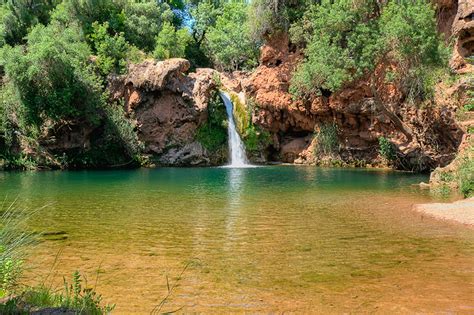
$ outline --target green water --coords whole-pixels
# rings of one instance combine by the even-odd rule
[[[373,170],[326,169],[309,167],[275,166],[243,169],[209,168],[180,169],[174,168],[107,171],[0,173],[0,195],[9,200],[19,198],[18,203],[32,209],[47,205],[31,219],[30,226],[37,231],[60,233],[43,241],[34,250],[28,263],[31,268],[25,281],[32,284],[44,281],[59,285],[64,275],[69,275],[77,268],[93,280],[99,274],[97,288],[107,302],[117,303],[116,313],[149,313],[167,293],[166,277],[176,288],[162,311],[170,311],[183,307],[183,312],[260,312],[285,311],[330,313],[351,312],[400,313],[445,311],[465,313],[474,312],[473,294],[474,232],[466,227],[430,219],[411,210],[413,204],[440,200],[412,185],[428,179],[424,176]],[[188,263],[188,267],[179,279],[179,274]]]

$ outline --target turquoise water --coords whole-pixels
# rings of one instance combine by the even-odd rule
[[[429,192],[412,185],[427,180],[426,176],[375,170],[280,166],[242,169],[216,168],[174,168],[104,171],[0,173],[0,195],[10,201],[18,197],[18,204],[33,209],[44,206],[31,220],[30,225],[33,230],[59,234],[43,240],[33,251],[29,262],[30,270],[24,282],[35,283],[47,280],[58,286],[64,277],[78,269],[90,278],[100,275],[97,288],[107,302],[117,303],[116,313],[149,313],[166,294],[166,278],[179,285],[165,305],[164,312],[183,307],[184,312],[217,312],[240,311],[259,312],[284,311],[337,313],[344,312],[394,312],[473,311],[473,231],[464,227],[431,219],[412,211],[413,204],[441,200]],[[185,265],[189,265],[182,277],[178,277]]]

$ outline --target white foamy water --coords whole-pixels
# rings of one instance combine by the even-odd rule
[[[227,167],[237,168],[246,167],[253,167],[249,164],[247,159],[244,145],[236,128],[234,119],[233,114],[233,104],[228,94],[222,91],[220,94],[225,104],[226,109],[228,117],[228,135],[229,157],[229,163]]]

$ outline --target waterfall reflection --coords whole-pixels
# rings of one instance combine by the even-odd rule
[[[241,219],[242,199],[243,193],[246,174],[246,169],[240,168],[229,168],[227,171],[227,202],[225,211],[226,213],[225,225],[226,235],[226,241],[224,244],[224,250],[231,250],[232,242],[244,231],[239,231],[237,228],[237,224],[244,226],[243,222],[239,222]]]

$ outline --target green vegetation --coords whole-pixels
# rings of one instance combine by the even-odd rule
[[[236,127],[238,129],[247,152],[251,156],[257,156],[264,152],[273,141],[270,133],[252,122],[252,114],[258,105],[253,99],[248,99],[246,104],[242,104],[237,94],[229,94],[234,106],[234,115]]]
[[[464,197],[470,197],[474,195],[474,147],[472,144],[467,150],[466,155],[461,157],[461,160],[457,175],[459,188]]]
[[[211,152],[215,152],[219,150],[224,150],[227,142],[227,117],[224,104],[222,100],[216,91],[212,96],[208,105],[208,117],[207,122],[200,127],[196,135],[196,139],[208,150]]]
[[[209,28],[207,34],[206,49],[217,67],[226,70],[230,70],[247,69],[255,66],[258,55],[258,48],[255,42],[251,40],[247,22],[247,9],[245,3],[235,2],[225,3],[222,9],[222,14],[217,17],[215,25]]]
[[[311,94],[318,94],[325,90],[334,92],[350,81],[372,73],[376,66],[382,59],[390,61],[397,65],[396,72],[392,77],[405,92],[408,98],[425,99],[432,95],[433,82],[430,78],[433,69],[445,66],[446,52],[436,31],[435,10],[429,3],[422,1],[390,1],[385,5],[366,0],[355,3],[347,0],[335,1],[323,0],[320,4],[312,5],[301,20],[293,24],[290,31],[293,41],[305,47],[306,60],[298,68],[293,79],[291,89],[294,94],[300,97]]]
[[[319,126],[319,130],[314,135],[316,141],[316,145],[314,151],[315,155],[319,155],[330,156],[337,152],[339,148],[338,131],[337,125],[333,123],[333,124],[327,123],[329,124],[323,124]]]
[[[22,293],[20,297],[14,300],[16,305],[25,304],[39,309],[56,307],[73,311],[78,314],[108,314],[114,309],[115,305],[103,305],[102,300],[102,296],[95,291],[95,289],[89,287],[85,278],[77,271],[72,274],[71,283],[68,283],[66,279],[64,279],[64,286],[62,292],[55,292],[49,288],[43,285],[28,288]]]
[[[3,298],[15,292],[21,275],[23,271],[23,263],[25,256],[25,249],[34,242],[33,234],[23,231],[25,227],[25,222],[31,214],[24,210],[17,210],[14,203],[5,209],[2,205],[0,220],[0,298]]]
[[[460,153],[451,164],[444,168],[438,169],[435,170],[432,175],[432,185],[439,191],[444,192],[448,192],[452,190],[456,190],[466,198],[474,196],[474,140],[470,138],[467,148]]]
[[[154,58],[161,60],[180,57],[185,57],[185,53],[187,45],[190,40],[190,36],[188,30],[184,29],[177,30],[169,23],[165,23],[162,29],[157,36],[156,40],[156,44],[154,52]]]
[[[35,244],[36,240],[35,234],[28,232],[27,221],[35,212],[19,209],[17,204],[13,202],[6,208],[0,208],[1,213],[0,220],[0,297],[3,301],[0,305],[0,313],[5,314],[26,314],[30,309],[60,307],[83,314],[105,314],[113,310],[113,305],[102,306],[102,297],[86,284],[82,285],[83,280],[78,271],[74,273],[70,285],[64,280],[64,292],[58,292],[42,284],[36,287],[26,287],[20,286],[20,280],[24,270],[24,261],[27,254],[26,250]]]
[[[4,0],[0,6],[0,167],[29,169],[39,165],[54,167],[100,167],[114,165],[139,165],[144,162],[142,155],[144,145],[139,142],[133,119],[118,104],[110,104],[107,85],[110,79],[126,72],[128,64],[150,58],[161,60],[183,56],[191,61],[191,67],[214,67],[222,71],[251,70],[257,65],[260,45],[274,37],[289,34],[291,50],[300,49],[305,57],[293,73],[289,89],[295,98],[308,99],[316,95],[329,95],[362,78],[369,83],[377,108],[391,119],[392,123],[411,140],[412,132],[379,96],[379,83],[384,80],[402,92],[402,100],[416,105],[433,99],[435,83],[442,78],[453,78],[446,69],[447,49],[437,32],[434,6],[428,1],[398,1],[304,0],[282,1],[258,0],[253,1],[203,0]],[[54,140],[49,135],[57,126],[84,125],[93,131],[89,146],[64,152],[45,152],[43,144]],[[251,122],[252,104],[243,106],[234,100],[237,126],[249,151],[259,151],[271,141],[269,133]],[[218,150],[226,137],[220,122],[211,117],[207,123],[199,128],[196,138],[211,151]],[[337,131],[323,125],[317,135],[321,147],[316,149],[325,154],[336,151]],[[472,102],[467,102],[463,111],[472,111]],[[389,154],[382,148],[381,155]]]
[[[393,162],[396,158],[396,153],[395,148],[392,142],[388,139],[384,137],[379,137],[378,141],[379,143],[379,154],[388,162]]]

